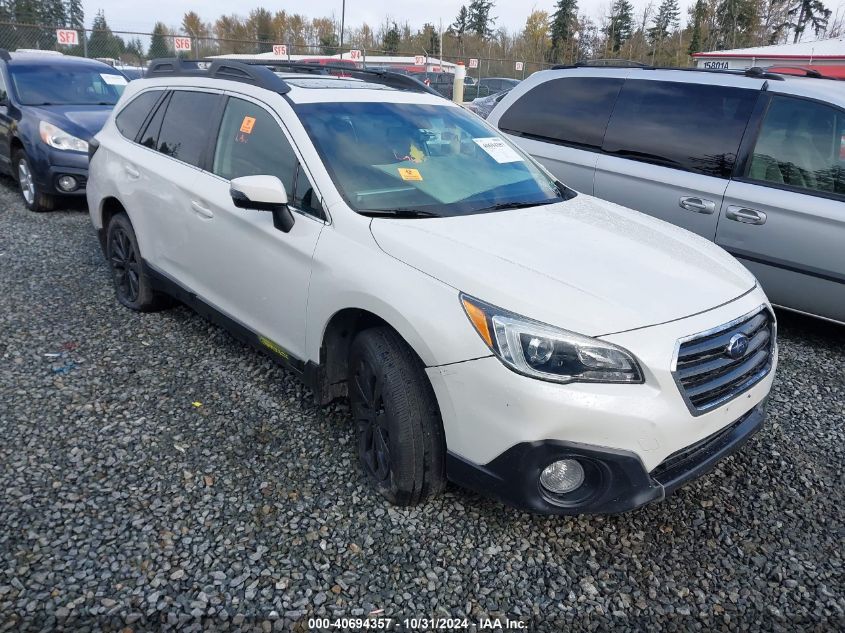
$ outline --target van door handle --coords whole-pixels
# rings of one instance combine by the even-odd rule
[[[129,164],[124,164],[124,170],[129,178],[135,180],[139,179],[141,175],[139,171]]]
[[[725,214],[726,218],[743,223],[755,225],[761,225],[766,222],[767,216],[765,212],[749,208],[731,205],[727,209]]]
[[[196,201],[192,200],[191,205],[192,209],[199,215],[206,218],[213,218],[214,214],[213,214],[212,210],[204,206],[200,203]]]
[[[698,197],[692,196],[684,196],[679,199],[679,206],[684,209],[703,214],[713,214],[715,211],[715,202]]]

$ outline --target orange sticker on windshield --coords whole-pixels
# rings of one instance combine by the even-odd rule
[[[242,124],[239,131],[246,134],[250,134],[252,131],[256,120],[254,117],[246,116],[243,119]]]
[[[423,179],[420,173],[417,169],[409,168],[398,168],[400,176],[403,180],[410,181],[422,181]]]

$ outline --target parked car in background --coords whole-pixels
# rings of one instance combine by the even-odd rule
[[[411,76],[419,80],[439,93],[446,98],[451,99],[454,91],[454,73],[442,72],[421,72],[417,73],[412,73]],[[475,80],[467,74],[464,78],[464,89],[466,90],[475,84]]]
[[[490,96],[477,98],[468,103],[465,103],[465,107],[476,114],[486,119],[495,106],[508,94],[509,90],[504,91]]]
[[[102,62],[82,58],[34,52],[12,52],[0,49],[0,168],[17,180],[26,206],[32,211],[45,211],[53,208],[56,196],[79,196],[85,194],[88,164],[88,142],[99,131],[127,83],[126,77],[117,70]]]
[[[532,511],[562,514],[625,511],[660,499],[708,470],[760,428],[777,361],[776,326],[768,301],[751,274],[721,249],[694,234],[614,204],[572,191],[483,121],[415,81],[371,75],[356,80],[306,74],[300,66],[279,71],[230,61],[212,63],[204,75],[167,60],[151,63],[149,78],[131,83],[92,151],[88,209],[111,268],[117,300],[128,309],[148,311],[166,307],[168,295],[184,301],[295,372],[312,388],[319,403],[349,397],[361,469],[374,490],[393,503],[411,506],[443,490],[448,478]]]
[[[692,231],[715,242],[735,256],[756,275],[774,304],[845,324],[845,83],[817,78],[779,75],[755,69],[745,72],[680,69],[571,67],[534,73],[496,106],[487,120],[513,139],[558,177],[580,191],[642,211]]]
[[[484,77],[470,85],[466,86],[464,92],[464,101],[471,101],[477,98],[494,95],[513,88],[520,83],[520,80],[506,78],[488,77]]]

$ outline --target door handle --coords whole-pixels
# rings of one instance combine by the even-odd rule
[[[200,203],[192,199],[191,204],[192,209],[199,215],[206,218],[212,218],[214,214],[213,214],[212,210],[206,207]]]
[[[768,215],[765,212],[749,208],[731,205],[727,209],[725,214],[726,218],[746,224],[761,225],[765,223]]]
[[[129,164],[125,164],[124,167],[125,172],[129,178],[135,180],[139,179],[141,175],[139,171]]]
[[[715,211],[715,202],[698,197],[692,196],[684,196],[679,199],[679,206],[687,210],[704,214],[713,214]]]

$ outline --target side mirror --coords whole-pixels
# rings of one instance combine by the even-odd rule
[[[288,198],[283,184],[277,177],[268,175],[257,175],[235,178],[230,181],[230,195],[234,204],[237,208],[271,211],[275,228],[286,233],[290,231],[294,224],[294,217],[288,206]]]

